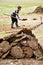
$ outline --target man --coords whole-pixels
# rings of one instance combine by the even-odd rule
[[[22,7],[20,6],[17,7],[17,10],[14,11],[14,12],[12,12],[12,14],[11,14],[11,20],[12,20],[12,23],[11,23],[11,28],[13,28],[13,26],[15,22],[16,27],[18,28],[20,26],[18,25],[18,19],[21,20],[18,14],[19,14],[19,11],[21,11],[21,9]],[[17,18],[19,18],[17,19]]]

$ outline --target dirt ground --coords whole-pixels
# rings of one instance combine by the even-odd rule
[[[43,65],[43,61],[37,61],[33,59],[29,60],[31,59],[23,59],[17,60],[19,59],[14,60],[16,59],[12,60],[14,59],[10,60],[12,59],[9,59],[5,60],[0,60],[0,65]]]
[[[24,17],[24,15],[20,17],[25,18],[29,19],[26,21],[19,21],[19,24],[21,27],[17,29],[17,28],[14,27],[14,29],[11,29],[9,25],[4,25],[0,26],[0,32],[4,31],[8,33],[11,33],[15,31],[15,33],[19,30],[23,28],[28,28],[28,29],[33,27],[36,26],[36,25],[41,23],[42,21],[43,23],[43,15],[39,14],[28,14],[30,15],[25,15]],[[14,60],[8,59],[4,60],[0,60],[0,65],[43,65],[43,61],[37,61],[33,59],[22,59],[18,60],[16,59]],[[34,30],[31,31],[35,34],[35,35],[38,40],[39,43],[42,47],[43,49],[43,24],[41,25],[37,28]],[[0,34],[0,37],[5,36],[2,34]],[[32,20],[35,18],[37,20]],[[42,20],[41,22],[41,18],[42,16]],[[8,17],[7,19],[9,19]]]

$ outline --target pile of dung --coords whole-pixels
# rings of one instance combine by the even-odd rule
[[[42,58],[43,56],[43,50],[39,44],[38,41],[35,36],[32,32],[32,31],[26,28],[23,29],[19,31],[15,34],[14,35],[15,32],[10,35],[8,35],[0,39],[0,58],[3,58],[1,59],[6,58],[10,58],[11,60],[11,58],[15,59],[28,58],[33,58],[37,59],[38,58]]]
[[[42,6],[38,6],[35,10],[34,13],[43,13],[43,7]]]

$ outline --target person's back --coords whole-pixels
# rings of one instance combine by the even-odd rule
[[[19,10],[14,10],[11,15],[12,16],[16,17],[19,13]]]

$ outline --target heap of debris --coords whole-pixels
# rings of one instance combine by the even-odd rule
[[[16,33],[17,34],[12,33],[11,35],[7,36],[3,37],[5,38],[0,39],[0,58],[17,58],[15,59],[22,58],[36,58],[34,59],[38,58],[42,58],[43,56],[43,50],[39,44],[38,41],[35,36],[32,32],[31,30],[24,28],[26,29],[23,29]]]
[[[43,13],[43,7],[42,6],[38,6],[35,10],[34,13]]]

